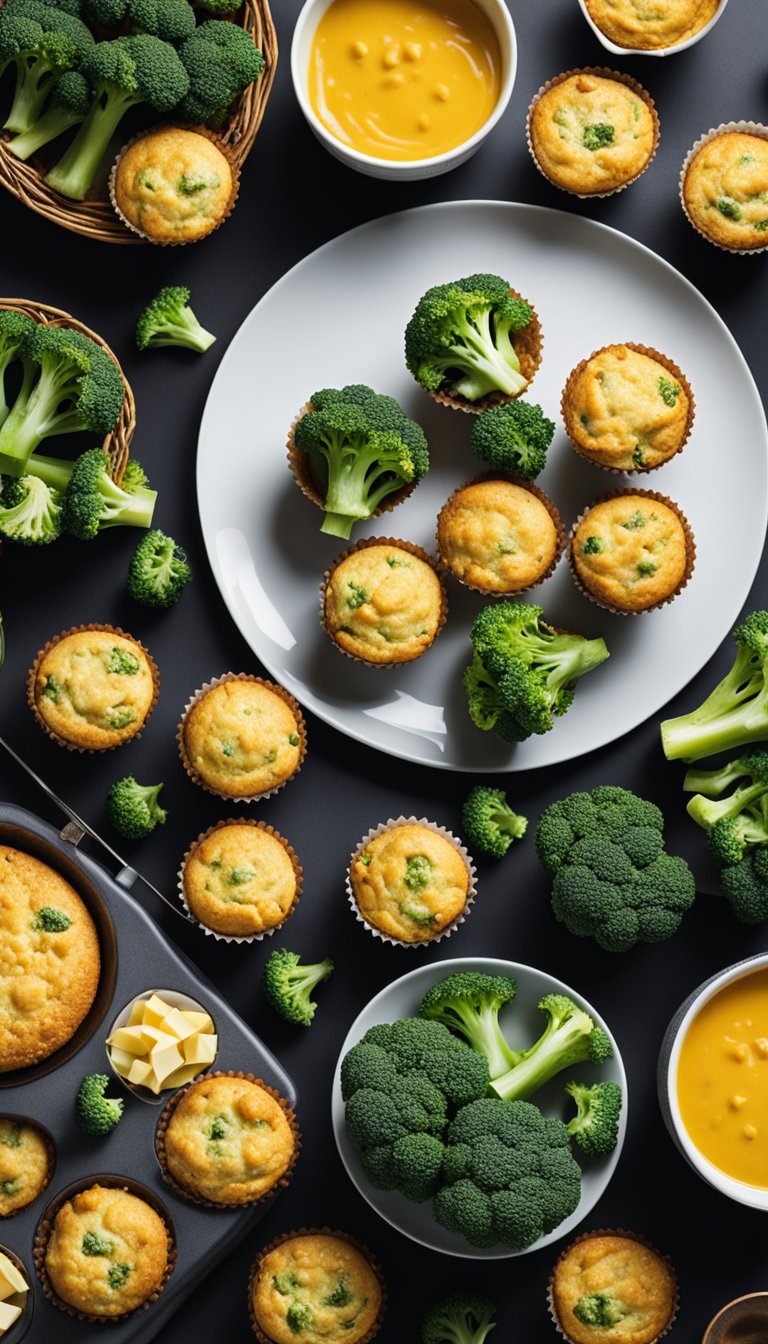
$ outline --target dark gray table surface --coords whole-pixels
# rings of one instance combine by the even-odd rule
[[[259,670],[224,609],[206,563],[193,483],[197,428],[210,381],[232,335],[264,290],[307,252],[350,226],[393,210],[445,199],[494,198],[536,202],[595,217],[641,240],[682,270],[708,297],[731,328],[766,393],[765,328],[768,260],[729,257],[700,240],[683,218],[677,195],[679,167],[689,146],[705,129],[731,119],[768,120],[765,0],[733,0],[711,36],[678,57],[615,62],[643,81],[657,101],[662,127],[661,148],[649,172],[631,189],[608,200],[584,204],[550,187],[534,169],[525,145],[524,120],[530,97],[547,77],[576,65],[612,63],[583,21],[575,0],[509,1],[518,30],[520,65],[511,105],[485,148],[461,170],[429,182],[397,187],[361,177],[336,164],[313,139],[293,99],[288,48],[300,0],[278,0],[273,7],[282,49],[275,87],[230,222],[200,247],[181,249],[108,247],[60,231],[4,194],[0,199],[0,293],[34,298],[67,309],[101,332],[119,354],[136,394],[139,424],[133,448],[161,492],[155,521],[185,545],[195,566],[195,579],[175,611],[154,615],[134,606],[125,595],[125,571],[136,535],[118,528],[89,546],[64,540],[53,550],[8,547],[0,562],[0,604],[6,627],[9,654],[0,685],[0,731],[94,826],[106,828],[103,799],[111,781],[129,771],[146,781],[164,778],[168,824],[130,852],[155,884],[172,892],[180,858],[191,838],[234,810],[189,784],[178,761],[173,733],[191,690],[222,670]],[[470,921],[448,945],[414,953],[377,944],[351,918],[344,894],[344,869],[351,848],[365,830],[391,815],[416,813],[457,829],[467,778],[403,764],[350,741],[311,718],[308,759],[298,779],[258,811],[294,842],[305,868],[305,896],[286,933],[276,940],[313,959],[332,954],[337,973],[318,993],[319,1011],[310,1031],[280,1022],[261,997],[258,977],[270,944],[239,948],[216,945],[140,895],[171,937],[209,974],[282,1061],[298,1083],[304,1146],[297,1176],[254,1235],[207,1281],[163,1333],[164,1344],[221,1337],[244,1344],[250,1336],[245,1307],[246,1273],[256,1247],[287,1228],[329,1223],[366,1239],[383,1263],[392,1296],[383,1341],[416,1341],[421,1308],[442,1291],[463,1285],[484,1289],[498,1301],[499,1341],[554,1339],[544,1304],[553,1249],[497,1263],[463,1262],[429,1253],[387,1228],[350,1185],[338,1159],[331,1132],[329,1097],[333,1066],[348,1025],[376,990],[419,963],[446,955],[493,954],[540,966],[581,988],[611,1022],[629,1068],[631,1103],[626,1146],[614,1180],[585,1226],[635,1228],[671,1254],[680,1274],[682,1309],[673,1337],[696,1344],[715,1309],[739,1293],[768,1288],[764,1218],[710,1191],[687,1167],[663,1129],[655,1094],[655,1060],[665,1024],[681,1000],[713,971],[766,946],[766,929],[738,926],[720,899],[702,895],[673,941],[613,958],[554,923],[546,883],[527,840],[500,864],[480,864],[480,895]],[[162,670],[161,700],[141,741],[102,757],[67,754],[44,739],[25,706],[25,673],[36,650],[59,629],[89,621],[118,623],[146,641]],[[653,720],[622,741],[572,765],[509,777],[510,797],[534,822],[545,804],[570,790],[610,781],[632,787],[664,805],[685,848],[692,840],[682,816],[679,768],[664,765]],[[131,336],[137,310],[162,284],[189,283],[200,318],[219,335],[216,345],[201,359],[181,351],[137,355]],[[5,759],[0,759],[0,795],[55,820],[40,794]],[[678,711],[697,703],[732,657],[727,646],[674,703]],[[753,606],[768,599],[764,574],[753,591]],[[11,1223],[1,1236],[13,1244]]]

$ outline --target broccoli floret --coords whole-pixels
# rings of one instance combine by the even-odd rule
[[[443,978],[430,988],[424,996],[419,1011],[421,1017],[439,1022],[461,1035],[470,1047],[483,1055],[487,1060],[491,1079],[507,1072],[521,1057],[520,1052],[511,1049],[504,1035],[498,1020],[499,1010],[514,998],[517,984],[509,977],[489,975],[477,972],[460,972]]]
[[[464,833],[471,846],[497,859],[503,858],[516,838],[521,839],[526,831],[528,823],[526,818],[516,813],[510,806],[503,790],[485,786],[477,785],[470,792],[463,806],[462,817]]]
[[[334,962],[327,958],[316,964],[302,963],[298,954],[282,949],[272,951],[265,965],[262,975],[262,987],[269,1003],[285,1019],[297,1025],[309,1026],[314,1018],[317,1006],[311,996],[316,986],[330,976],[334,968]]]
[[[341,1272],[337,1281],[334,1287],[322,1300],[322,1305],[327,1306],[341,1308],[348,1306],[354,1299],[354,1294],[349,1285],[349,1277],[345,1272]]]
[[[389,1164],[392,1186],[413,1203],[421,1203],[433,1196],[438,1186],[443,1167],[444,1147],[439,1138],[427,1133],[407,1133],[392,1144]]]
[[[150,835],[157,825],[166,823],[167,813],[158,803],[158,796],[163,787],[163,783],[153,786],[142,786],[130,775],[113,783],[109,790],[107,798],[107,813],[109,821],[117,833],[129,840],[140,840]]]
[[[123,1098],[112,1098],[104,1095],[110,1083],[109,1076],[102,1074],[93,1074],[85,1077],[81,1083],[75,1101],[75,1116],[80,1127],[86,1134],[98,1137],[111,1133],[120,1121],[124,1106]]]
[[[3,499],[0,505],[0,535],[6,539],[28,545],[47,544],[57,539],[61,532],[62,494],[32,475],[27,475],[20,478],[11,478],[3,493]]]
[[[585,1154],[590,1157],[604,1157],[616,1147],[623,1098],[620,1086],[609,1079],[590,1086],[573,1082],[566,1085],[565,1092],[576,1102],[577,1114],[567,1125],[568,1131]]]
[[[196,124],[221,115],[238,95],[261,75],[265,67],[265,59],[250,34],[235,23],[213,19],[202,22],[180,48],[179,54],[188,76],[189,88],[174,110],[174,115],[186,122]]]
[[[145,487],[125,488],[116,484],[110,474],[109,460],[100,448],[85,451],[75,463],[64,498],[62,524],[65,531],[83,540],[90,540],[101,530],[117,526],[150,527],[157,493]]]
[[[757,752],[752,756],[742,757],[717,771],[709,772],[689,772],[683,787],[688,787],[692,779],[698,779],[705,787],[688,802],[687,810],[692,819],[708,833],[709,846],[714,857],[721,866],[739,863],[748,848],[768,844],[768,752]],[[736,786],[729,795],[712,798],[704,795],[710,786],[721,792],[720,786],[726,778],[736,779]],[[709,782],[708,775],[715,776]]]
[[[476,652],[462,675],[462,683],[466,692],[468,712],[473,723],[482,730],[487,731],[495,729],[499,737],[504,741],[524,740],[528,733],[521,732],[504,699],[504,685],[500,685],[485,668]]]
[[[216,337],[201,326],[189,305],[190,293],[188,288],[181,286],[169,286],[162,289],[141,313],[136,326],[136,343],[140,350],[158,346],[180,346],[204,353],[214,342]]]
[[[126,21],[128,10],[128,0],[81,0],[83,17],[89,22],[101,28],[108,29],[114,28]]]
[[[94,44],[93,36],[80,19],[57,8],[34,0],[26,0],[12,7],[4,6],[0,13],[0,69],[14,63],[16,68],[16,87],[11,109],[4,124],[6,129],[15,133],[29,132],[41,116],[47,99],[58,78],[65,72],[78,67]]]
[[[608,1328],[621,1323],[632,1311],[627,1306],[611,1292],[602,1291],[593,1293],[579,1299],[573,1309],[574,1314],[579,1321],[588,1326]]]
[[[477,274],[431,288],[422,296],[406,328],[405,339],[406,365],[418,383],[428,391],[448,391],[473,402],[495,391],[510,397],[518,397],[528,387],[511,337],[530,325],[534,311],[526,302],[511,295],[508,283],[500,276]]]
[[[91,1231],[87,1231],[83,1236],[81,1246],[83,1254],[87,1256],[100,1256],[107,1257],[111,1255],[113,1250],[113,1242]]]
[[[552,993],[543,997],[538,1006],[547,1016],[547,1026],[539,1039],[528,1049],[518,1054],[517,1060],[508,1071],[492,1080],[492,1089],[505,1101],[522,1100],[534,1093],[559,1072],[578,1063],[587,1061],[598,1064],[610,1059],[613,1053],[609,1038],[601,1028],[596,1027],[590,1015],[567,996]]]
[[[585,125],[582,135],[582,145],[591,152],[614,144],[615,128],[611,123],[599,122]]]
[[[37,910],[32,923],[34,929],[50,933],[67,931],[71,926],[73,921],[66,913],[54,907],[44,906]]]
[[[730,904],[733,913],[740,922],[752,925],[768,921],[768,846],[748,850],[739,862],[723,866],[720,876],[723,892]]]
[[[110,1266],[107,1275],[107,1280],[110,1288],[116,1290],[120,1288],[124,1285],[132,1271],[132,1267],[126,1263],[115,1263]]]
[[[9,413],[6,383],[7,370],[21,355],[26,337],[31,331],[34,325],[31,319],[24,314],[10,310],[0,310],[0,427],[3,424]]]
[[[217,16],[234,14],[241,6],[243,0],[198,0],[198,7],[210,14]]]
[[[94,89],[94,98],[89,113],[62,157],[45,178],[48,185],[65,196],[77,200],[84,200],[122,118],[131,107],[144,103],[160,113],[168,113],[187,91],[189,84],[187,73],[174,47],[151,34],[139,34],[97,43],[82,60],[82,73]]]
[[[308,1304],[295,1301],[288,1307],[286,1314],[286,1322],[291,1332],[298,1335],[313,1327],[313,1314]]]
[[[153,35],[169,43],[181,43],[195,30],[196,23],[195,12],[188,0],[128,0],[127,13],[131,29],[135,33],[144,33]]]
[[[147,607],[158,609],[168,609],[178,601],[192,575],[192,571],[184,553],[171,537],[158,530],[151,530],[141,538],[134,552],[129,565],[127,586],[129,595],[136,601]]]
[[[766,682],[766,665],[768,661],[768,611],[757,610],[746,617],[731,633],[737,647],[736,657],[730,671],[698,708],[682,716],[661,723],[662,746],[667,759],[692,761],[768,739],[768,686]]]
[[[489,1299],[477,1293],[456,1292],[436,1303],[427,1313],[421,1324],[421,1344],[483,1344],[495,1324],[492,1318],[496,1310],[495,1304]]]
[[[351,386],[338,390],[329,388],[312,396],[310,410],[299,419],[295,432],[296,447],[310,456],[310,467],[324,496],[325,517],[320,531],[348,540],[355,521],[371,518],[390,495],[424,476],[430,464],[426,440],[419,426],[409,420],[393,398],[377,394],[367,387]]]
[[[25,161],[51,141],[84,120],[92,102],[92,92],[89,83],[79,71],[72,70],[64,72],[56,82],[49,100],[44,111],[27,132],[15,136],[8,143],[8,149],[20,160]]]
[[[544,416],[541,406],[520,400],[483,411],[474,421],[470,438],[471,446],[476,455],[495,470],[507,471],[526,480],[533,480],[545,469],[548,450],[555,431],[555,423]]]

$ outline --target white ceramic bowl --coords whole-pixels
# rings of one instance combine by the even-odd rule
[[[652,50],[624,47],[615,43],[606,36],[593,20],[587,8],[586,0],[579,0],[580,7],[589,26],[604,48],[615,55],[663,57],[681,52],[696,44],[710,32],[722,15],[729,0],[721,0],[713,17],[702,29],[686,40],[672,46]]]
[[[182,992],[161,988],[148,988],[134,996],[115,1017],[107,1033],[107,1038],[111,1037],[116,1030],[127,1025],[133,1008],[137,1002],[148,999],[152,994],[156,994],[172,1007],[184,1011],[209,1013],[214,1022],[214,1031],[217,1032],[216,1022],[208,1007]],[[112,1062],[110,1046],[105,1043],[105,1048],[109,1065],[117,1080],[134,1096],[152,1105],[166,1104],[168,1088],[162,1089],[160,1093],[156,1094],[146,1087],[131,1083],[119,1073]],[[198,1077],[215,1068],[216,1059],[210,1065],[200,1065]]]
[[[333,0],[306,0],[294,28],[291,51],[291,73],[296,97],[305,118],[316,137],[335,158],[365,175],[393,181],[412,181],[436,176],[454,169],[473,155],[494,128],[508,105],[514,85],[517,65],[517,44],[514,26],[505,0],[474,0],[493,24],[499,43],[502,62],[501,88],[496,106],[487,121],[472,137],[445,153],[428,158],[401,162],[366,155],[344,144],[333,136],[320,121],[311,105],[308,89],[311,48],[317,25]]]
[[[604,1194],[619,1160],[626,1131],[628,1104],[627,1079],[618,1046],[605,1021],[582,996],[546,972],[525,965],[493,958],[473,957],[444,960],[420,967],[391,983],[368,1003],[351,1026],[341,1050],[334,1075],[332,1091],[332,1125],[339,1154],[351,1181],[370,1206],[393,1228],[431,1250],[467,1259],[492,1260],[521,1256],[540,1249],[571,1233]],[[556,1076],[530,1099],[546,1114],[562,1117],[566,1110],[564,1086],[573,1076],[583,1081],[613,1080],[620,1085],[624,1097],[617,1146],[608,1158],[597,1160],[581,1159],[578,1148],[572,1148],[582,1167],[581,1200],[576,1210],[553,1231],[522,1252],[499,1246],[488,1249],[476,1248],[438,1224],[431,1215],[431,1201],[413,1205],[397,1192],[379,1191],[369,1184],[360,1157],[347,1135],[340,1081],[341,1061],[371,1026],[417,1015],[422,998],[430,987],[449,974],[472,971],[509,976],[517,982],[517,995],[501,1012],[500,1019],[511,1042],[533,1043],[542,1032],[546,1019],[536,1005],[543,996],[553,992],[568,995],[583,1007],[611,1039],[615,1056],[603,1066],[579,1065]]]
[[[671,1020],[661,1047],[658,1070],[658,1091],[661,1110],[670,1135],[686,1159],[699,1176],[720,1192],[741,1204],[768,1211],[768,1190],[751,1186],[728,1175],[704,1157],[692,1141],[683,1123],[678,1099],[677,1074],[682,1044],[693,1019],[717,992],[745,975],[757,970],[768,968],[768,953],[763,953],[730,966],[700,985],[685,1001]]]

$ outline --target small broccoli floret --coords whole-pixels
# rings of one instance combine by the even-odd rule
[[[217,338],[201,326],[189,304],[190,290],[182,286],[169,286],[162,289],[141,313],[136,326],[136,343],[140,350],[158,346],[179,346],[202,352],[208,349]]]
[[[36,912],[32,925],[34,929],[50,933],[67,931],[72,925],[72,919],[64,912],[54,907],[44,905]]]
[[[685,715],[663,722],[661,726],[662,746],[667,759],[693,761],[722,752],[737,750],[746,745],[768,739],[768,685],[766,681],[766,666],[768,662],[768,611],[758,610],[747,616],[731,633],[737,647],[735,660],[729,672],[698,708]]]
[[[409,1133],[396,1140],[391,1148],[390,1167],[393,1186],[411,1202],[420,1203],[432,1197],[438,1188],[443,1165],[444,1147],[441,1141],[433,1135],[425,1133]]]
[[[3,499],[0,505],[0,537],[27,545],[38,545],[47,544],[57,539],[61,532],[62,495],[31,474],[20,478],[11,478],[3,493]]]
[[[108,29],[114,28],[123,23],[127,17],[128,9],[128,0],[81,0],[83,17],[89,22],[101,28]]]
[[[308,1304],[295,1301],[288,1307],[286,1315],[286,1322],[291,1332],[298,1335],[313,1327],[313,1314]]]
[[[614,144],[615,130],[613,124],[602,122],[585,125],[582,135],[582,145],[591,152]]]
[[[439,1022],[461,1035],[468,1045],[487,1059],[491,1079],[504,1073],[518,1061],[522,1054],[510,1048],[498,1020],[499,1010],[514,998],[517,984],[508,977],[488,975],[477,972],[464,972],[450,975],[440,980],[428,990],[423,999],[419,1011],[421,1017]]]
[[[212,19],[201,23],[180,48],[179,54],[188,76],[189,88],[174,110],[174,115],[189,123],[204,122],[221,115],[238,95],[261,75],[265,67],[265,59],[250,34],[236,24],[218,19]]]
[[[768,751],[756,751],[712,772],[690,771],[686,776],[683,788],[690,789],[692,781],[702,788],[688,803],[687,810],[692,819],[707,832],[711,852],[720,865],[738,863],[748,848],[768,843]],[[731,783],[737,785],[730,794],[722,796]]]
[[[533,480],[545,469],[548,450],[555,432],[555,424],[543,415],[542,407],[520,400],[486,410],[474,420],[470,441],[474,453],[495,470],[506,471],[524,479]]]
[[[129,595],[136,601],[149,608],[166,609],[174,605],[179,599],[192,575],[192,571],[184,553],[171,537],[158,530],[151,530],[141,538],[130,561],[127,586]]]
[[[144,33],[153,35],[169,43],[183,42],[195,29],[196,23],[195,12],[188,0],[128,0],[127,13],[131,29],[135,33]]]
[[[269,956],[262,974],[262,987],[271,1006],[288,1021],[298,1025],[310,1026],[317,1007],[311,996],[316,986],[330,976],[334,968],[333,960],[327,959],[315,964],[302,963],[298,954],[282,949],[275,949]]]
[[[422,296],[406,328],[405,339],[406,364],[416,381],[429,392],[448,391],[473,402],[496,391],[510,397],[518,397],[528,387],[512,337],[530,325],[534,310],[524,301],[512,296],[507,281],[496,275],[477,274],[431,288]]]
[[[489,1299],[477,1293],[456,1292],[436,1303],[427,1313],[421,1324],[421,1344],[483,1344],[490,1332],[495,1326],[493,1319],[496,1309],[495,1304]]]
[[[131,1265],[124,1263],[113,1263],[110,1267],[107,1274],[107,1280],[110,1288],[116,1290],[120,1288],[124,1285],[132,1271]]]
[[[13,137],[8,143],[8,149],[20,160],[25,161],[54,139],[83,121],[90,107],[92,96],[90,85],[79,71],[71,70],[61,75],[57,80],[45,109],[29,130]]]
[[[528,823],[526,818],[516,813],[510,806],[503,790],[477,785],[470,792],[463,806],[462,817],[465,836],[471,846],[497,859],[503,858],[516,838],[520,839],[525,834]]]
[[[609,1038],[601,1028],[596,1027],[591,1017],[572,1000],[565,995],[549,994],[540,1000],[539,1007],[547,1016],[547,1026],[539,1039],[527,1050],[519,1053],[517,1060],[508,1072],[492,1080],[492,1089],[505,1101],[523,1100],[534,1093],[559,1072],[581,1062],[601,1063],[611,1058],[613,1053]]]
[[[0,70],[11,63],[16,66],[16,87],[11,109],[5,122],[5,129],[18,133],[28,132],[41,117],[47,99],[58,78],[65,72],[78,67],[89,49],[94,47],[93,35],[79,18],[52,5],[47,5],[36,0],[24,0],[24,4],[6,5],[0,12]]]
[[[118,834],[130,840],[140,840],[151,834],[157,825],[166,823],[167,813],[158,803],[158,796],[163,787],[162,783],[155,786],[140,786],[132,775],[114,782],[109,790],[107,798],[107,813],[109,821]]]
[[[110,474],[109,460],[100,448],[85,451],[75,463],[64,498],[62,524],[65,531],[83,540],[92,539],[99,531],[116,526],[150,527],[156,499],[156,492],[143,487],[125,489],[114,482]]]
[[[113,1250],[113,1242],[92,1231],[88,1231],[83,1234],[81,1248],[83,1254],[87,1256],[100,1256],[107,1257],[111,1255]]]
[[[620,1086],[609,1079],[590,1086],[571,1081],[564,1090],[576,1102],[577,1114],[567,1125],[568,1131],[585,1154],[590,1157],[602,1157],[614,1150],[618,1140],[618,1131],[623,1099]]]
[[[621,1323],[632,1311],[625,1304],[611,1292],[595,1292],[580,1299],[573,1308],[574,1316],[585,1325],[597,1327],[609,1328]]]
[[[110,1083],[109,1076],[102,1074],[93,1074],[85,1077],[80,1085],[75,1102],[75,1113],[77,1122],[83,1131],[92,1136],[104,1136],[112,1132],[119,1122],[123,1112],[124,1103],[121,1098],[111,1098],[104,1095]]]

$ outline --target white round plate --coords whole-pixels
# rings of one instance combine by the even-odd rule
[[[292,269],[258,303],[235,336],[213,381],[200,429],[197,480],[203,534],[214,576],[237,627],[261,662],[304,706],[351,737],[413,762],[466,771],[522,770],[567,761],[612,742],[661,709],[707,661],[728,633],[746,597],[759,562],[768,513],[768,435],[759,396],[744,358],[720,318],[697,290],[667,263],[635,241],[594,221],[541,207],[495,202],[467,202],[424,207],[385,217],[333,240]],[[319,532],[322,514],[300,493],[287,467],[285,445],[291,422],[314,390],[361,381],[396,397],[427,432],[432,469],[407,502],[374,522],[355,526],[351,541],[375,534],[409,539],[434,551],[436,513],[452,490],[483,468],[469,448],[470,416],[438,406],[416,385],[403,362],[403,329],[421,293],[433,284],[478,271],[500,273],[535,305],[543,325],[545,357],[528,394],[559,424],[559,399],[567,375],[579,360],[606,343],[631,341],[659,349],[678,363],[692,383],[698,414],[686,450],[662,469],[640,476],[638,486],[659,490],[682,505],[697,538],[697,564],[691,583],[673,605],[635,618],[609,615],[576,592],[564,558],[553,576],[530,594],[552,625],[605,638],[612,657],[580,682],[574,705],[549,733],[510,748],[469,720],[460,676],[471,655],[467,632],[484,599],[450,580],[448,625],[428,653],[412,664],[384,671],[354,663],[335,650],[318,622],[318,592],[324,570],[346,544]],[[559,426],[540,485],[552,497],[568,527],[591,500],[623,482],[577,457]]]
[[[606,1023],[585,998],[547,973],[519,963],[492,958],[474,957],[442,961],[421,967],[397,979],[373,998],[354,1021],[342,1046],[332,1085],[332,1124],[339,1155],[352,1182],[371,1207],[396,1230],[429,1249],[463,1258],[484,1260],[509,1258],[537,1251],[572,1232],[590,1212],[607,1187],[620,1158],[626,1131],[628,1104],[627,1079],[618,1046]],[[416,1015],[425,992],[446,975],[469,971],[508,976],[518,984],[515,999],[501,1010],[500,1021],[511,1044],[526,1047],[538,1039],[547,1021],[536,1005],[544,995],[553,992],[567,995],[581,1005],[610,1037],[615,1057],[602,1066],[580,1065],[557,1076],[530,1099],[548,1115],[570,1118],[573,1106],[562,1090],[572,1077],[585,1081],[612,1080],[620,1085],[624,1097],[617,1146],[608,1158],[599,1160],[582,1159],[582,1196],[576,1211],[552,1232],[524,1251],[513,1251],[506,1247],[483,1249],[471,1247],[465,1240],[441,1227],[431,1216],[431,1202],[413,1204],[397,1193],[375,1190],[367,1180],[359,1156],[347,1137],[340,1083],[340,1066],[345,1055],[372,1026]],[[579,1150],[574,1147],[574,1155],[579,1160]]]

